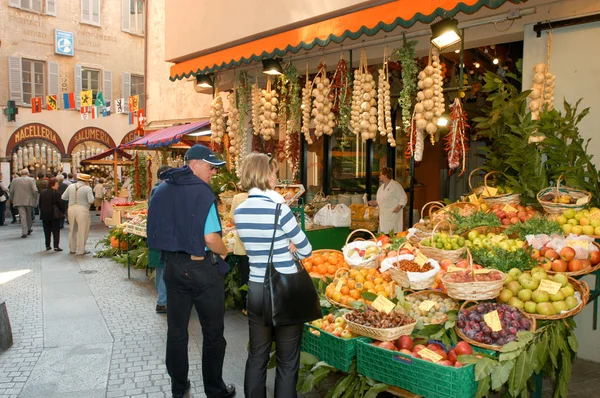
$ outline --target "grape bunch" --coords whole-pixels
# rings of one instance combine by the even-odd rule
[[[525,317],[517,308],[504,304],[490,303],[482,303],[468,309],[462,309],[459,313],[457,323],[457,327],[469,338],[483,344],[501,346],[512,341],[515,341],[517,332],[530,329],[531,325],[530,320]],[[502,330],[495,332],[492,329],[484,320],[484,315],[497,310],[502,328]]]

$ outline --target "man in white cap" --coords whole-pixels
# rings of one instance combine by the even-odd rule
[[[89,211],[90,205],[94,202],[94,198],[92,189],[89,185],[91,178],[88,174],[79,173],[77,176],[78,181],[68,186],[60,198],[63,200],[68,200],[68,220],[70,225],[69,238],[69,245],[71,254],[77,253],[79,255],[89,254],[90,252],[85,250],[86,243],[88,238],[91,220]]]

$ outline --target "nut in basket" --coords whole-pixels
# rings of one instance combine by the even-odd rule
[[[393,341],[403,335],[410,335],[416,324],[415,320],[397,311],[393,310],[388,314],[374,310],[369,308],[365,311],[354,310],[344,315],[348,327],[353,333],[382,341]]]

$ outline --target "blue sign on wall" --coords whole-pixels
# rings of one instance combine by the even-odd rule
[[[73,32],[64,31],[56,29],[55,32],[55,53],[61,55],[74,56],[74,36]]]

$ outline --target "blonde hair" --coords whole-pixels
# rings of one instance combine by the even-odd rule
[[[243,189],[247,191],[253,188],[257,188],[263,191],[271,188],[269,184],[269,175],[277,173],[279,166],[276,159],[266,154],[262,153],[252,152],[246,156],[243,163],[240,183]]]

